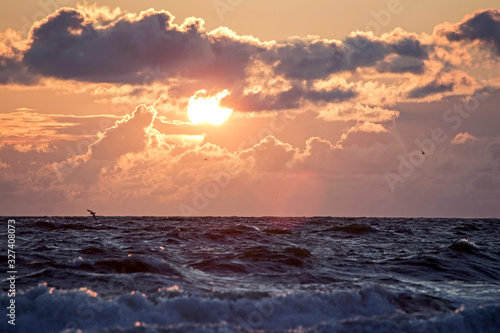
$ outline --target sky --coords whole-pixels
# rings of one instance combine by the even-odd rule
[[[99,1],[47,0],[17,2],[8,0],[0,2],[0,215],[86,215],[89,208],[101,215],[191,215],[306,216],[500,217],[500,12],[496,1],[422,1],[400,0],[317,1],[274,0]]]

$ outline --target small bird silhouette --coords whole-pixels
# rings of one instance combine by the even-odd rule
[[[93,216],[95,220],[97,220],[96,213],[88,209],[86,210]]]
[[[425,155],[424,151],[422,151],[422,154]]]

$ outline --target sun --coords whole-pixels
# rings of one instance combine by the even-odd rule
[[[233,110],[229,108],[220,107],[220,100],[229,94],[229,90],[225,90],[212,96],[207,95],[206,90],[198,90],[189,100],[187,108],[188,116],[192,123],[196,124],[209,123],[213,125],[219,125],[228,119]]]

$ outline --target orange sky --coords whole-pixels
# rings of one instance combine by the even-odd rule
[[[71,0],[27,1],[21,6],[8,1],[0,3],[0,215],[82,215],[88,207],[104,215],[326,215],[349,216],[500,216],[500,113],[500,12],[492,1],[365,1],[355,2],[243,1],[104,1],[83,5]],[[188,103],[196,96],[221,103],[222,107],[234,109],[227,120],[220,125],[194,124],[188,116]],[[198,103],[199,118],[216,106],[209,103]]]

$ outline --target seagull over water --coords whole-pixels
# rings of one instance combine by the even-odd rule
[[[97,220],[96,213],[88,209],[86,210],[93,216],[95,220]]]

